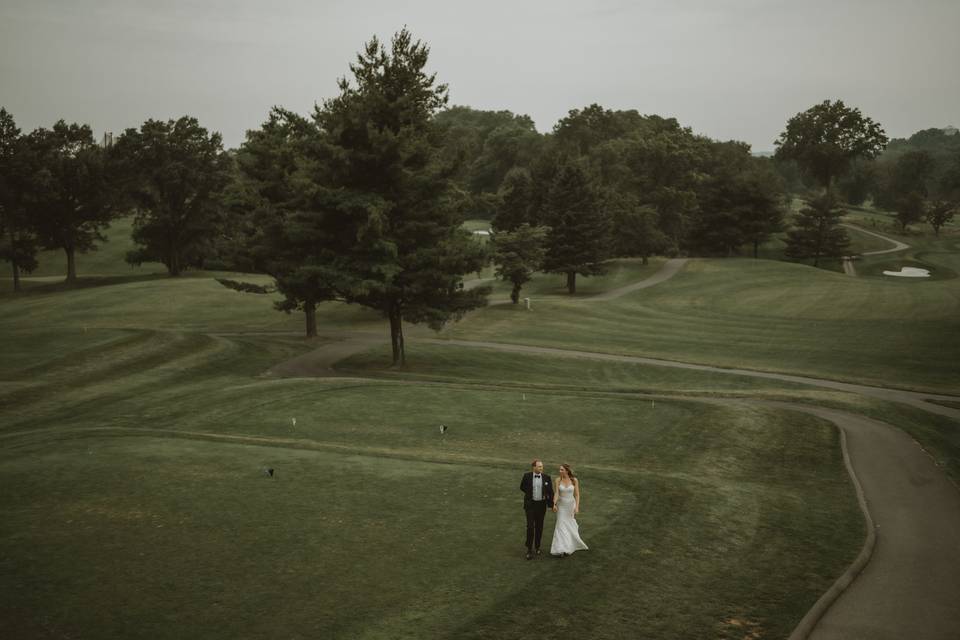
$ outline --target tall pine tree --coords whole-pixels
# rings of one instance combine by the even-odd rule
[[[336,298],[336,294],[327,282],[322,268],[310,261],[317,243],[325,240],[314,233],[313,214],[304,211],[305,185],[302,179],[304,146],[316,143],[319,132],[312,122],[287,110],[274,108],[261,129],[248,131],[246,140],[237,154],[237,176],[225,190],[223,201],[227,217],[224,232],[229,241],[225,243],[224,252],[233,265],[271,275],[284,299],[275,303],[277,309],[288,313],[299,310],[305,314],[306,337],[317,336],[316,308],[319,303]],[[243,291],[256,290],[246,286]]]
[[[836,197],[828,192],[807,202],[807,206],[799,212],[794,221],[794,228],[788,230],[785,253],[789,257],[799,259],[813,259],[813,266],[819,266],[820,257],[840,257],[846,254],[850,244],[850,240],[846,230],[840,226],[840,218],[843,212]]]
[[[580,162],[572,160],[563,160],[551,185],[546,201],[544,220],[551,230],[547,238],[547,252],[543,269],[548,272],[565,274],[568,292],[573,295],[576,291],[576,274],[587,276],[605,274],[605,261],[611,257],[610,243],[611,221],[600,201],[597,188],[590,175]]]
[[[324,103],[313,116],[322,134],[316,145],[306,153],[308,175],[313,183],[302,223],[317,237],[313,262],[323,272],[325,280],[344,300],[376,309],[389,320],[394,366],[406,363],[402,322],[425,323],[435,329],[486,303],[487,286],[465,290],[462,275],[478,271],[488,261],[484,248],[462,229],[453,198],[452,180],[456,167],[442,158],[443,133],[432,117],[447,101],[447,88],[425,71],[430,49],[404,29],[393,37],[389,50],[374,37],[350,66],[353,83],[345,77],[339,81],[340,95]]]

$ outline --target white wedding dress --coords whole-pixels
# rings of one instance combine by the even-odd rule
[[[565,486],[561,483],[556,486],[559,492],[557,503],[558,510],[556,518],[556,523],[550,550],[551,555],[571,554],[578,550],[587,550],[587,546],[580,537],[578,524],[574,517],[574,509],[576,505],[573,485]]]

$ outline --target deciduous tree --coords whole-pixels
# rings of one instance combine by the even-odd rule
[[[936,200],[929,203],[926,210],[925,219],[935,231],[935,236],[939,237],[940,229],[945,225],[950,223],[953,219],[956,213],[958,207],[956,203],[943,200]]]
[[[67,260],[67,282],[73,282],[77,279],[76,254],[95,250],[97,242],[105,241],[103,231],[120,210],[115,173],[108,163],[107,151],[94,142],[92,131],[88,125],[68,124],[61,119],[50,129],[39,128],[29,134],[26,141],[33,166],[26,204],[27,213],[42,245],[47,248],[64,250]]]
[[[896,203],[896,219],[901,228],[901,232],[906,233],[908,225],[923,221],[925,217],[926,202],[923,194],[917,191],[911,191],[898,199]]]
[[[128,255],[128,261],[134,264],[150,261],[161,261],[167,268],[170,276],[179,276],[187,267],[201,267],[204,258],[210,256],[219,221],[220,192],[228,180],[228,159],[223,152],[220,133],[210,133],[193,117],[184,116],[175,121],[148,120],[138,129],[128,128],[118,139],[115,148],[125,171],[127,193],[137,208],[132,239],[140,246]]]
[[[37,266],[36,256],[37,248],[36,238],[30,227],[26,212],[26,202],[29,177],[27,158],[28,149],[12,115],[3,108],[0,108],[0,260],[7,260],[11,265],[13,280],[13,290],[18,293],[21,289],[20,272],[32,272]]]
[[[859,109],[848,107],[840,100],[832,101],[826,100],[789,119],[786,128],[775,142],[777,158],[781,160],[795,160],[802,170],[809,174],[826,190],[830,191],[836,179],[846,174],[855,158],[875,158],[887,144],[888,139],[880,125],[862,115]]]

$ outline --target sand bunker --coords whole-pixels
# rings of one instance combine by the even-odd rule
[[[882,272],[883,275],[900,277],[911,277],[913,278],[930,277],[930,272],[926,269],[911,267],[902,267],[899,272],[886,270]]]

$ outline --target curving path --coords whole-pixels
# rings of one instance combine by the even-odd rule
[[[716,373],[777,380],[860,394],[875,398],[903,403],[920,408],[929,412],[953,418],[960,419],[960,409],[932,403],[927,400],[960,401],[960,397],[955,396],[870,386],[809,377],[744,369],[726,368],[642,357],[534,346],[520,344],[422,338],[411,341],[435,344],[449,344],[461,346],[492,349],[509,352],[536,353],[556,356],[633,363],[655,366],[678,368]]]
[[[860,557],[802,620],[789,640],[808,638],[819,640],[956,640],[960,634],[960,493],[924,450],[905,433],[885,423],[849,413],[817,407],[800,407],[786,403],[763,403],[809,413],[834,422],[843,431],[855,486],[861,486],[867,509],[866,525],[875,527],[869,536]]]
[[[667,261],[656,273],[645,279],[635,283],[617,288],[585,298],[585,300],[594,301],[605,301],[615,299],[632,292],[654,286],[671,278],[678,273],[687,262],[687,258],[674,258]]]
[[[642,397],[734,406],[748,404],[806,413],[831,421],[840,429],[845,463],[857,493],[866,524],[866,541],[856,561],[845,571],[800,622],[788,640],[901,640],[955,640],[960,625],[960,543],[955,532],[960,531],[960,494],[921,447],[901,431],[885,423],[842,411],[776,401],[637,394]],[[304,439],[179,430],[114,427],[87,428],[79,435],[102,436],[167,437],[313,450],[359,451],[355,446],[316,442]],[[0,435],[0,442],[21,438],[55,439],[65,434],[64,429],[41,429]],[[412,455],[381,448],[359,448],[361,454],[402,458]],[[439,462],[450,462],[446,457],[433,457]],[[502,465],[514,464],[508,460],[497,460]]]
[[[911,247],[907,244],[880,234],[849,223],[841,223],[840,226],[846,227],[868,235],[873,236],[891,243],[895,246],[887,249],[870,251],[860,253],[864,256],[871,255],[877,255],[902,251]],[[842,262],[845,275],[856,276],[857,273],[851,257],[843,257]]]
[[[895,246],[887,249],[864,252],[860,255],[876,255],[901,251],[910,248],[910,245],[852,224],[842,222],[840,226],[849,228],[873,236],[891,243]]]
[[[922,447],[899,429],[879,421],[844,411],[794,403],[746,399],[698,398],[683,396],[682,400],[726,404],[749,403],[808,413],[833,422],[841,432],[845,461],[863,511],[867,530],[865,545],[857,559],[811,609],[791,635],[789,640],[888,640],[907,638],[922,640],[955,640],[960,637],[960,492]],[[410,342],[445,344],[513,352],[638,363],[779,380],[864,395],[911,405],[938,414],[960,420],[960,409],[934,404],[928,400],[959,400],[953,396],[867,386],[801,376],[708,366],[639,357],[502,343],[422,338],[411,338]],[[386,341],[381,335],[341,332],[338,341],[269,370],[269,376],[336,376],[335,362]],[[683,260],[668,262],[661,271],[648,279],[591,299],[609,299],[668,280],[683,266]],[[896,247],[879,253],[902,250],[906,245]]]

